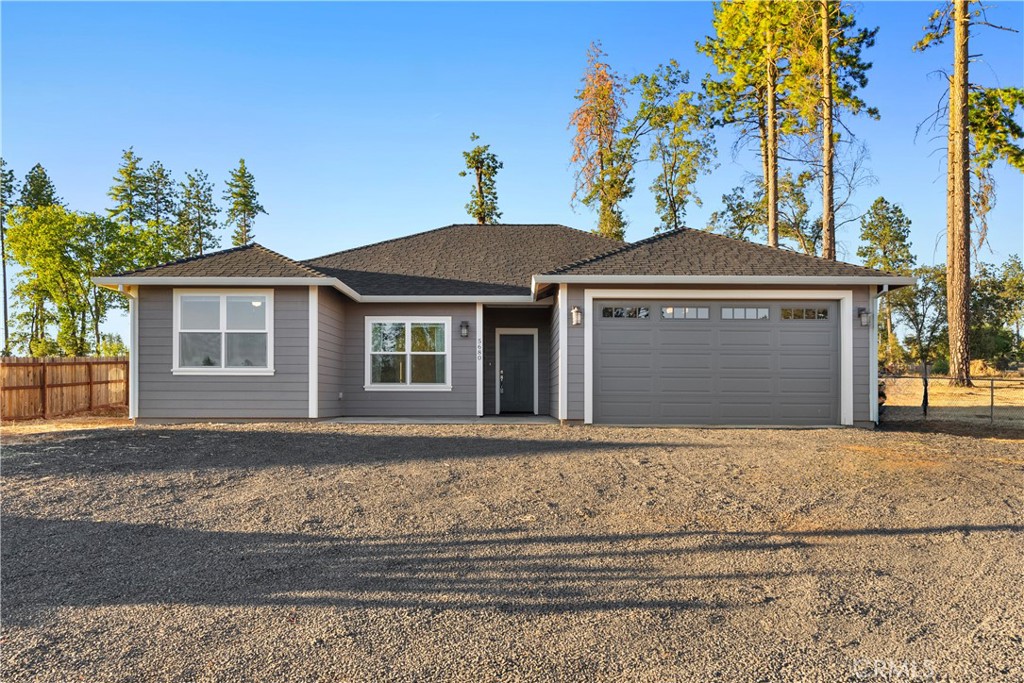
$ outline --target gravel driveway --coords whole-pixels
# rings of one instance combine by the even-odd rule
[[[444,681],[907,680],[1022,680],[1024,676],[1024,440],[905,431],[616,429],[545,426],[266,425],[110,429],[7,439],[2,452],[2,680],[7,681],[350,681]]]

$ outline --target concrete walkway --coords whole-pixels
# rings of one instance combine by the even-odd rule
[[[345,417],[330,419],[321,421],[328,423],[353,424],[421,424],[425,425],[436,424],[478,424],[485,425],[520,424],[539,425],[560,424],[557,419],[547,415],[518,415],[510,416],[504,415],[502,416],[468,417]]]

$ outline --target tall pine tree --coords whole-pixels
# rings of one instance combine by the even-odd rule
[[[145,208],[146,174],[142,166],[142,159],[135,154],[133,147],[123,151],[121,163],[113,180],[113,184],[107,194],[114,202],[114,206],[108,209],[108,216],[132,233],[144,226]]]
[[[220,210],[214,200],[214,185],[209,180],[206,173],[198,169],[191,173],[186,173],[186,181],[179,184],[180,202],[178,206],[177,225],[179,247],[184,257],[199,256],[220,246],[220,240],[216,232],[218,225],[217,217]]]
[[[63,205],[61,198],[57,196],[55,188],[44,167],[37,163],[27,173],[22,185],[18,205],[32,209],[56,205]]]
[[[227,217],[227,223],[234,226],[232,237],[232,246],[245,246],[254,240],[254,220],[260,213],[268,214],[258,200],[258,193],[255,189],[254,178],[247,168],[243,157],[239,162],[238,168],[232,170],[223,195],[223,199],[228,202]]]

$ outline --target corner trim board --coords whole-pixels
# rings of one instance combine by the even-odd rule
[[[308,304],[308,418],[315,419],[319,417],[318,403],[319,397],[318,390],[319,361],[318,354],[319,334],[319,305],[318,298],[319,288],[316,284],[309,287]]]
[[[476,305],[476,323],[475,327],[476,337],[476,413],[478,417],[483,417],[484,413],[484,304],[479,302]]]
[[[558,322],[559,345],[558,360],[559,395],[558,400],[558,419],[563,420],[568,419],[568,323],[569,310],[568,284],[563,283],[559,285],[557,313],[559,317]]]

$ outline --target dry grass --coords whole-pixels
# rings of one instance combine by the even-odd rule
[[[57,432],[125,427],[131,426],[131,421],[127,418],[127,408],[116,408],[108,410],[59,418],[15,421],[6,421],[0,424],[0,438]]]

